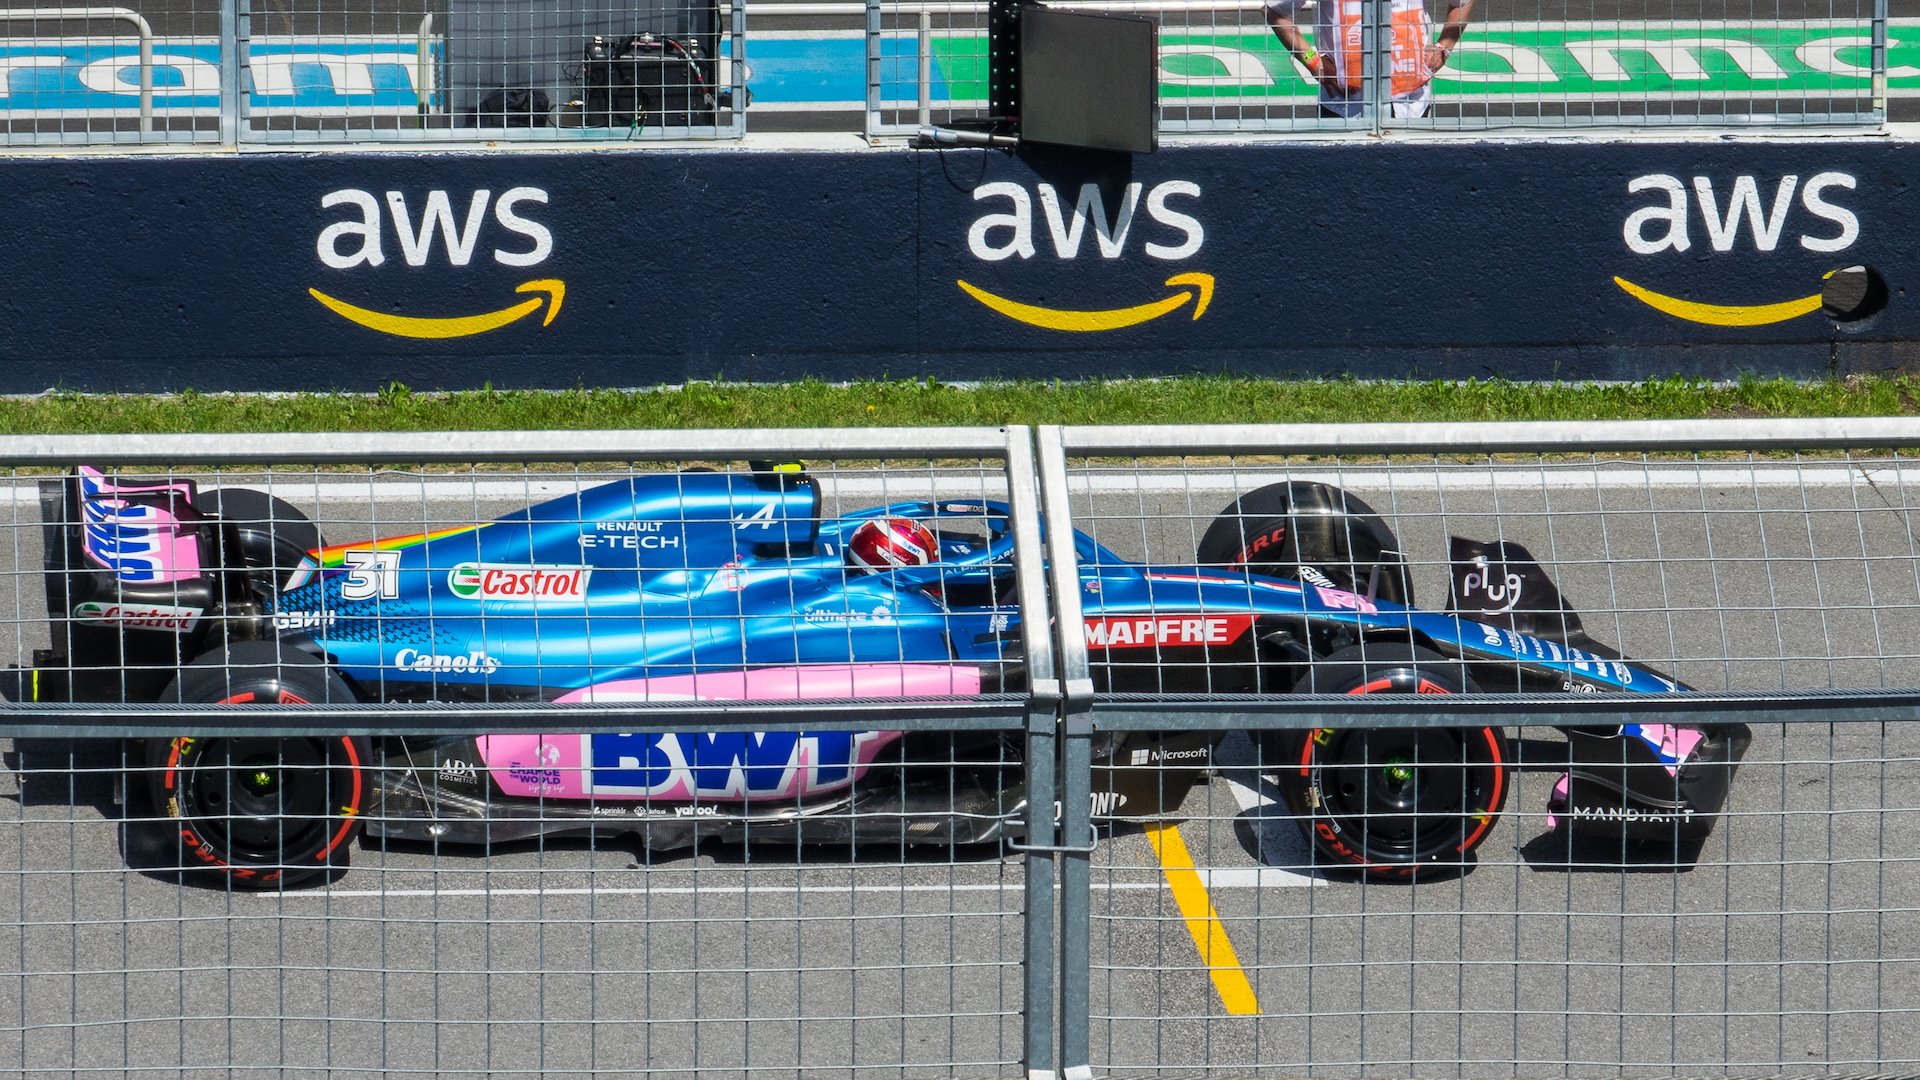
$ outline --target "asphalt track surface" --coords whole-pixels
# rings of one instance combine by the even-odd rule
[[[0,1066],[29,1074],[156,1067],[190,1076],[475,1075],[1010,1075],[1019,1073],[1022,863],[997,851],[709,846],[649,855],[631,837],[520,843],[491,851],[360,843],[350,872],[328,886],[283,894],[232,893],[164,871],[172,855],[148,827],[122,828],[111,799],[112,750],[40,740],[11,746],[0,796],[0,966]],[[1899,725],[1760,726],[1723,821],[1697,854],[1569,850],[1547,834],[1541,814],[1562,745],[1550,729],[1512,730],[1520,770],[1507,810],[1467,874],[1408,887],[1358,884],[1313,873],[1295,827],[1267,808],[1276,793],[1245,735],[1230,736],[1167,836],[1122,826],[1092,853],[1093,1057],[1102,1074],[1557,1076],[1899,1071],[1920,1064],[1920,914],[1910,832],[1920,811],[1920,736]],[[1651,482],[1544,471],[1507,483],[1347,480],[1395,517],[1426,604],[1438,606],[1444,535],[1507,536],[1544,553],[1595,633],[1710,689],[1920,684],[1920,593],[1905,476],[1862,487],[1793,468]],[[1078,508],[1100,540],[1124,556],[1184,561],[1233,480],[1193,494],[1135,481],[1121,469]],[[38,640],[35,530],[10,535],[21,572],[4,654]],[[430,512],[446,522],[507,507],[463,500]],[[1199,875],[1179,873],[1181,847]],[[366,515],[330,504],[333,519]]]

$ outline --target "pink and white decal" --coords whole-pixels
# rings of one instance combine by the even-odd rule
[[[720,732],[689,734],[498,735],[478,739],[481,757],[503,792],[512,795],[627,801],[780,801],[842,789],[857,781],[883,749],[900,738],[901,732]],[[935,664],[865,664],[786,667],[614,681],[575,691],[556,699],[561,703],[712,701],[781,701],[921,697],[973,697],[982,692],[978,668]]]
[[[1697,727],[1678,725],[1630,725],[1623,725],[1622,734],[1639,738],[1652,746],[1670,774],[1677,775],[1679,767],[1687,761],[1705,738],[1705,732]]]
[[[188,505],[195,491],[191,482],[157,485],[123,485],[94,467],[82,466],[79,471],[82,548],[89,560],[114,571],[119,580],[130,583],[167,582],[194,579],[203,572],[197,536],[174,512],[175,505]]]
[[[1372,601],[1348,591],[1316,585],[1312,589],[1321,602],[1331,609],[1354,611],[1362,613],[1377,613],[1378,608]]]

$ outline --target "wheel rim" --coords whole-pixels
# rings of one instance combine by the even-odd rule
[[[311,739],[214,739],[201,753],[184,788],[184,816],[193,818],[204,839],[219,849],[230,863],[280,864],[288,853],[324,848],[338,783],[331,756]]]
[[[1472,765],[1461,732],[1451,729],[1345,731],[1318,755],[1322,777],[1319,787],[1323,813],[1337,824],[1342,835],[1359,837],[1369,858],[1392,863],[1436,858],[1459,846],[1471,784]]]

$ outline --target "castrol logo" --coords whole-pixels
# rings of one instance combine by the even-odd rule
[[[176,633],[191,632],[204,612],[203,608],[165,605],[84,602],[74,608],[72,614],[74,620],[81,623],[118,625],[130,629],[158,630]]]
[[[447,584],[453,594],[464,599],[481,600],[555,600],[578,601],[584,600],[592,568],[584,566],[546,566],[469,563],[458,564],[448,573]]]

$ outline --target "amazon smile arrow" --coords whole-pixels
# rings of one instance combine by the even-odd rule
[[[436,318],[399,316],[358,307],[311,288],[309,294],[324,306],[350,321],[381,333],[397,336],[426,339],[444,339],[476,335],[504,327],[539,309],[544,301],[548,308],[542,327],[551,324],[561,308],[565,293],[565,282],[557,279],[538,279],[517,286],[516,293],[547,293],[546,300],[536,296],[499,310],[470,316]]]
[[[955,282],[961,289],[987,307],[1017,321],[1046,329],[1074,332],[1090,332],[1112,330],[1143,323],[1175,311],[1191,300],[1196,300],[1191,319],[1198,320],[1208,307],[1214,288],[1214,278],[1210,274],[1194,272],[1174,275],[1166,280],[1166,286],[1188,286],[1163,299],[1132,307],[1094,311],[1080,311],[1053,309],[1025,304],[995,295],[962,280]]]
[[[1655,309],[1673,317],[1701,324],[1734,327],[1762,326],[1785,321],[1811,313],[1821,307],[1824,297],[1820,294],[1773,303],[1753,305],[1720,305],[1703,303],[1658,293],[1615,275],[1613,281],[1627,294]],[[1831,278],[1834,273],[1828,272],[1824,277]]]

